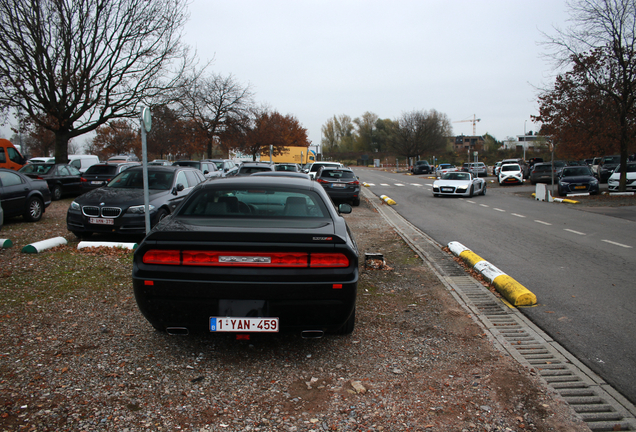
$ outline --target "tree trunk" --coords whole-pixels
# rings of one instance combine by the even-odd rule
[[[68,163],[68,148],[69,136],[68,131],[64,130],[55,131],[55,163]]]

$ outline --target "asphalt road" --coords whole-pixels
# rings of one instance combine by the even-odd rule
[[[386,195],[398,202],[394,209],[413,224],[444,246],[453,240],[461,243],[518,281],[537,295],[539,305],[521,310],[531,320],[631,401],[636,404],[636,250],[636,217],[628,209],[616,212],[582,211],[572,205],[542,202],[518,196],[514,192],[535,190],[532,186],[488,188],[486,195],[463,199],[431,196],[433,179],[362,168],[355,168],[360,180],[372,184],[369,189],[376,195]]]

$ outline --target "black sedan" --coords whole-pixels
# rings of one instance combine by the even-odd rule
[[[599,181],[594,177],[592,172],[588,166],[565,166],[559,175],[558,182],[558,193],[560,196],[564,196],[570,193],[582,193],[599,194]]]
[[[193,331],[230,332],[245,334],[259,332],[298,331],[304,337],[321,337],[324,333],[349,334],[354,330],[359,251],[341,213],[351,213],[351,206],[343,204],[336,208],[322,187],[310,179],[277,176],[245,176],[204,183],[195,188],[175,213],[156,225],[135,251],[132,274],[135,298],[141,311],[154,328],[174,334],[186,334]]]
[[[120,163],[114,162],[115,163],[106,162],[104,163],[94,164],[87,169],[81,176],[81,186],[83,193],[103,186],[112,180],[115,176],[129,168],[141,165],[137,162],[124,162]]]
[[[89,236],[95,233],[103,233],[145,235],[145,212],[143,190],[143,173],[142,166],[126,169],[105,186],[85,193],[72,202],[67,213],[67,229],[80,238]],[[149,208],[151,225],[155,224],[174,210],[197,184],[205,180],[203,174],[195,168],[174,166],[149,166],[148,171],[149,197]]]
[[[345,201],[349,202],[356,207],[360,204],[360,182],[351,169],[345,168],[324,167],[320,169],[317,175],[316,181],[320,183],[334,202]]]
[[[0,168],[0,201],[5,219],[9,217],[22,215],[24,219],[31,222],[35,222],[40,220],[45,210],[51,204],[51,196],[47,182],[43,180],[34,179],[13,170]]]
[[[82,193],[81,184],[81,172],[75,167],[68,164],[44,163],[29,163],[21,168],[19,172],[24,174],[34,179],[46,180],[53,200],[57,200],[61,199],[63,195],[78,195]]]

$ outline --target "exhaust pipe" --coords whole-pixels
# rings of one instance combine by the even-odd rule
[[[301,337],[304,339],[318,339],[323,337],[324,335],[324,331],[320,330],[306,330],[301,332]]]
[[[169,335],[178,335],[185,336],[189,335],[189,331],[188,328],[184,327],[168,327],[167,326],[166,331]]]

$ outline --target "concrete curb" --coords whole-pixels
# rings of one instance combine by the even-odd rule
[[[45,250],[58,246],[67,244],[67,240],[63,237],[57,237],[37,242],[27,245],[22,248],[21,252],[26,253],[38,253]]]
[[[508,302],[514,306],[531,306],[537,303],[536,295],[512,278],[491,264],[480,257],[458,242],[450,242],[448,246],[451,252],[455,255],[461,258],[475,270],[481,274],[493,284],[495,288]]]
[[[80,241],[77,248],[79,250],[84,248],[95,247],[107,247],[125,249],[133,250],[139,245],[136,243],[132,243],[128,242],[128,243],[117,242],[95,241]]]
[[[550,202],[568,203],[573,204],[579,204],[580,202],[581,201],[569,200],[571,199],[558,198],[550,197],[551,201]],[[536,198],[536,194],[534,192],[531,197]]]
[[[380,198],[381,199],[387,204],[390,205],[395,205],[397,204],[394,200],[389,197],[385,195],[381,195]]]

